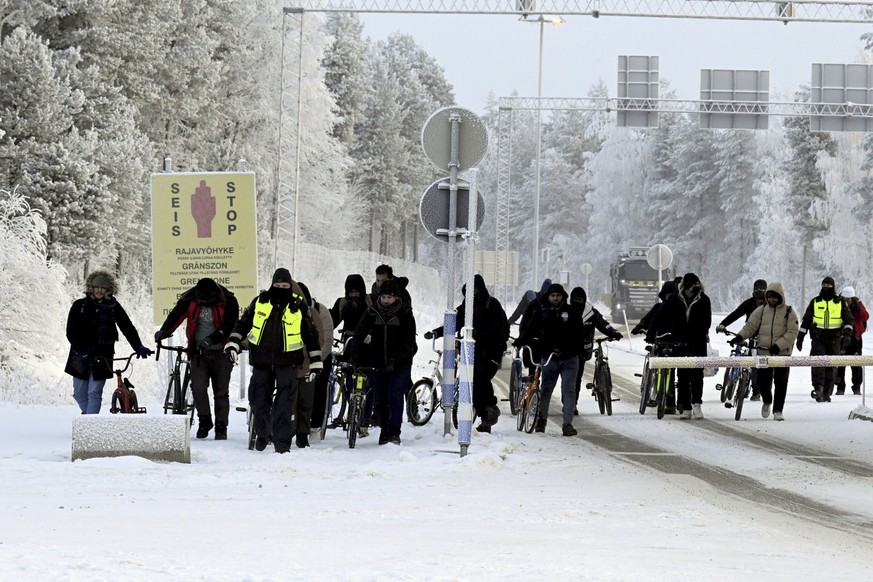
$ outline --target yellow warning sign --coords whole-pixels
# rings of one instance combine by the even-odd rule
[[[257,293],[257,241],[254,173],[218,173],[168,173],[152,175],[152,230],[154,321],[159,324],[163,322],[181,294],[194,286],[200,278],[208,277],[232,291],[242,304]]]

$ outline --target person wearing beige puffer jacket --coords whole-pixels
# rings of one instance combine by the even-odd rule
[[[744,326],[731,343],[738,343],[757,335],[759,354],[768,354],[774,356],[790,356],[793,349],[799,329],[798,317],[795,310],[785,303],[783,286],[778,281],[768,285],[765,294],[766,303],[753,311]],[[783,410],[787,389],[790,368],[768,368],[758,368],[758,381],[762,402],[762,415],[765,419],[769,416],[772,408],[774,420],[784,420]],[[770,391],[775,381],[775,395]]]

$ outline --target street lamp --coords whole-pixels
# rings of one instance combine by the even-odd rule
[[[540,208],[541,174],[541,109],[543,60],[544,24],[560,25],[565,22],[562,17],[539,14],[532,17],[526,14],[519,21],[539,24],[539,57],[538,72],[537,115],[536,131],[537,135],[536,162],[536,171],[534,209],[534,225],[533,258],[534,262],[533,269],[533,286],[539,285],[539,231],[540,221],[539,216]]]

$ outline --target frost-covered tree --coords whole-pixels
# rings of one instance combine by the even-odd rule
[[[66,273],[62,266],[47,259],[45,238],[46,224],[38,212],[31,207],[21,192],[0,189],[0,283],[5,291],[0,296],[0,367],[6,367],[8,357],[24,347],[39,353],[51,353],[57,350],[57,339],[62,333],[67,297],[64,285]],[[39,325],[33,325],[33,306],[35,297],[39,298],[40,318]]]
[[[335,99],[337,120],[333,129],[333,134],[350,152],[357,147],[356,128],[363,124],[367,93],[367,86],[371,79],[367,67],[368,54],[371,49],[369,41],[363,38],[363,25],[358,14],[337,12],[327,15],[324,28],[330,40],[322,62],[326,86]]]

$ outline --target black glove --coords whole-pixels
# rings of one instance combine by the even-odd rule
[[[623,336],[620,332],[615,331],[609,335],[609,339],[612,341],[616,341],[620,340],[624,337]]]
[[[317,379],[319,375],[319,371],[310,371],[308,375],[306,376],[306,380],[309,384],[313,382]]]
[[[852,338],[851,329],[848,334],[844,332],[841,338],[841,348],[844,352],[847,349],[851,342]]]
[[[429,340],[430,340],[434,338],[434,334],[432,331],[428,331],[424,333],[424,339]]]
[[[732,338],[729,342],[729,344],[733,346],[737,346],[741,344],[744,340],[745,339],[741,336],[737,335],[736,336]]]
[[[718,326],[717,324],[716,331],[718,333],[725,333],[727,330],[726,326],[719,324]]]
[[[198,352],[202,353],[206,351],[212,344],[212,342],[208,339],[210,338],[204,338],[204,339],[199,342],[198,341],[197,348]]]
[[[637,325],[631,330],[631,334],[634,335],[639,335],[645,333],[646,330],[644,329],[639,325]]]
[[[805,335],[805,333],[799,333],[797,337],[796,344],[798,351],[802,351],[803,342]]]
[[[150,356],[155,352],[141,345],[133,349],[136,353],[138,358],[142,359]]]
[[[775,344],[772,344],[769,349],[769,353],[774,356],[775,356],[779,355],[780,351],[781,351],[779,347]]]
[[[154,337],[155,343],[159,343],[164,339],[168,338],[171,334],[166,331],[167,330],[161,329],[157,331],[156,331],[154,335]]]

